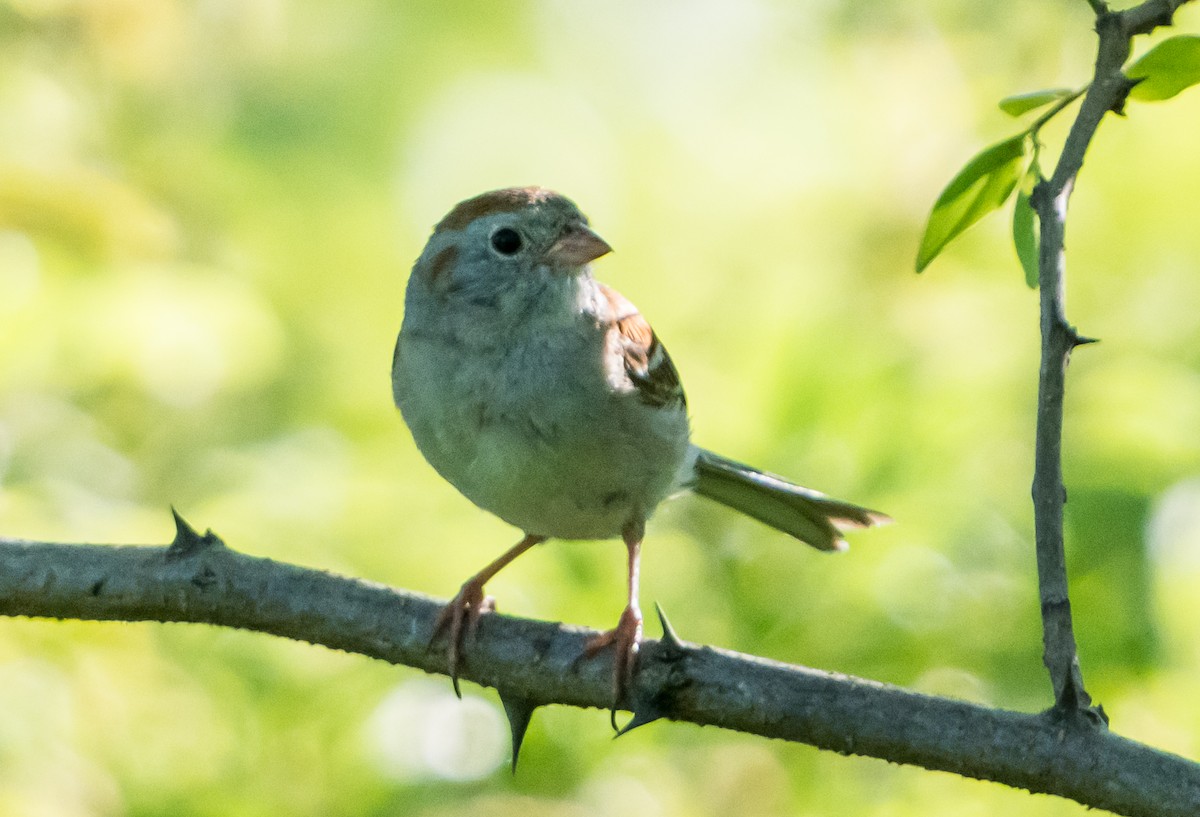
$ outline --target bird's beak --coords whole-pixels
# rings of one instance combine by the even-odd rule
[[[545,254],[546,260],[555,266],[566,267],[580,267],[612,251],[611,246],[588,226],[580,221],[567,226],[558,239]]]

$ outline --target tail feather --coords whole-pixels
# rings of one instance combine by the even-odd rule
[[[793,484],[782,478],[727,459],[704,449],[697,449],[693,490],[699,494],[745,514],[821,550],[844,550],[849,546],[841,534],[846,531],[860,529],[888,523],[892,520],[887,515]]]

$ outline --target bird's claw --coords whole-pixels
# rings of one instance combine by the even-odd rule
[[[616,710],[625,699],[632,685],[642,634],[643,623],[641,614],[635,607],[629,606],[624,610],[616,627],[609,631],[599,634],[588,641],[584,648],[584,656],[590,658],[611,644],[614,648],[613,699],[610,716],[614,731],[618,728],[616,724]]]
[[[444,631],[448,636],[447,658],[448,670],[456,696],[461,697],[458,675],[459,660],[465,655],[465,642],[474,637],[481,615],[495,610],[494,598],[483,595],[483,584],[474,580],[470,580],[462,585],[459,592],[442,610],[435,623],[429,644],[433,644]]]

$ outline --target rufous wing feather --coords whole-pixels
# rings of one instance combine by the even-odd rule
[[[601,285],[601,289],[609,304],[612,318],[610,343],[614,344],[622,360],[624,373],[642,401],[656,407],[686,407],[686,399],[678,373],[665,347],[660,341],[650,325],[633,304],[612,288]]]

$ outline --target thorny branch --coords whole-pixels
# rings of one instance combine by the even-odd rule
[[[1081,717],[1099,726],[1107,721],[1102,709],[1091,705],[1080,668],[1072,620],[1063,537],[1063,511],[1067,496],[1062,473],[1062,441],[1065,376],[1073,348],[1092,340],[1079,335],[1066,319],[1066,282],[1064,245],[1067,205],[1088,148],[1103,118],[1110,112],[1121,112],[1132,83],[1121,71],[1129,55],[1133,37],[1171,23],[1175,10],[1187,0],[1151,0],[1121,12],[1113,12],[1100,0],[1089,0],[1097,14],[1098,51],[1094,74],[1051,178],[1038,183],[1030,200],[1039,217],[1041,239],[1039,261],[1042,348],[1039,378],[1034,476],[1032,488],[1045,663],[1050,674],[1055,697],[1055,709],[1064,716]]]
[[[1082,728],[1051,713],[1030,715],[920,694],[892,686],[682,642],[667,627],[664,639],[644,644],[633,691],[634,727],[662,718],[714,726],[993,781],[1036,792],[1055,794],[1131,817],[1190,817],[1200,812],[1200,765],[1101,730]],[[446,672],[445,645],[428,643],[440,601],[367,582],[233,552],[211,533],[201,537],[180,520],[175,541],[170,547],[71,545],[0,539],[0,615],[132,621],[193,622],[240,628],[301,640],[438,673]],[[536,707],[550,703],[607,709],[611,698],[611,668],[606,657],[580,661],[585,642],[594,631],[491,614],[482,618],[461,676],[498,690],[514,729],[515,747]]]

